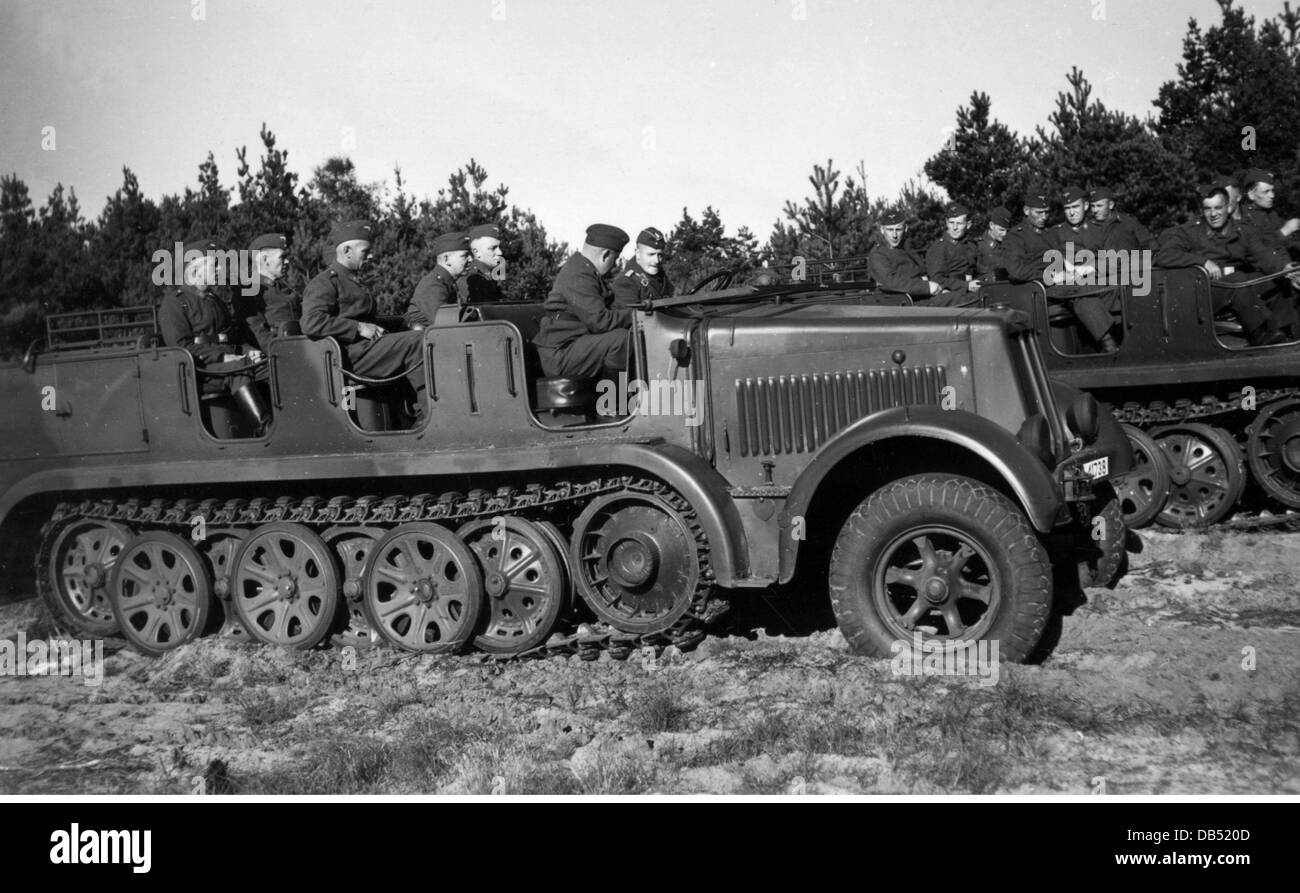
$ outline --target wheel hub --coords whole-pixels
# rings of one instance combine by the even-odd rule
[[[936,605],[942,604],[947,601],[950,590],[948,583],[942,576],[932,576],[924,583],[923,590],[924,594],[928,601]]]
[[[616,584],[629,588],[641,587],[657,577],[660,564],[660,556],[657,544],[646,534],[631,534],[616,542],[610,551],[609,560],[610,577]]]
[[[106,575],[104,569],[100,564],[91,562],[83,570],[83,578],[85,585],[93,589],[98,588],[105,582]]]
[[[1170,477],[1174,485],[1181,486],[1185,485],[1191,480],[1191,473],[1186,465],[1178,464],[1171,464],[1170,469]]]
[[[149,589],[152,600],[155,607],[162,609],[168,608],[172,603],[174,594],[170,586],[161,582],[156,582],[151,584]]]
[[[416,581],[413,587],[413,593],[418,602],[425,604],[430,604],[437,598],[438,592],[438,587],[436,582],[429,578],[423,578]]]
[[[276,586],[276,590],[281,598],[291,601],[295,600],[299,591],[297,581],[291,576],[286,574],[281,576],[277,579]]]
[[[490,571],[484,576],[485,589],[489,597],[497,599],[503,598],[509,590],[509,579],[503,574],[497,571]]]

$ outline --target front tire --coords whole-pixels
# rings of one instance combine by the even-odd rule
[[[891,657],[900,641],[910,648],[918,632],[926,643],[997,640],[1001,658],[1019,663],[1029,657],[1044,633],[1052,607],[1052,577],[1047,553],[1021,510],[1005,496],[971,479],[952,476],[924,476],[893,482],[872,494],[854,510],[840,531],[830,559],[829,588],[832,606],[840,629],[855,652],[880,657]]]

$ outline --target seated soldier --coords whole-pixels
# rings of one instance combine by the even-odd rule
[[[955,305],[976,302],[976,296],[964,298],[965,293],[978,291],[982,283],[977,277],[979,251],[975,243],[968,237],[969,223],[969,213],[965,206],[957,202],[950,202],[945,208],[945,234],[931,245],[926,254],[926,269],[929,280],[940,285],[944,291],[953,293],[947,303]],[[942,303],[938,298],[931,303]]]
[[[977,272],[981,283],[990,283],[1006,277],[1006,265],[1003,249],[1003,244],[1011,223],[1011,214],[1007,208],[1000,206],[990,211],[987,231],[977,244]]]
[[[425,417],[425,370],[420,366],[423,337],[419,331],[388,333],[374,322],[376,305],[355,276],[369,257],[373,226],[364,220],[337,224],[331,232],[329,240],[336,259],[312,280],[304,290],[301,326],[304,333],[314,339],[334,336],[344,347],[350,369],[357,374],[371,378],[390,378],[403,372],[414,394],[414,423],[418,426]]]
[[[1117,349],[1117,343],[1112,333],[1118,324],[1119,290],[1115,285],[1101,288],[1066,284],[1073,278],[1073,269],[1055,269],[1063,264],[1063,249],[1045,227],[1049,202],[1042,191],[1032,191],[1025,198],[1023,221],[1011,229],[1003,243],[1004,257],[1010,280],[1019,283],[1038,281],[1044,284],[1048,302],[1066,305],[1094,343],[1107,352]]]
[[[584,246],[567,260],[559,272],[544,305],[546,311],[534,340],[544,375],[549,378],[577,378],[614,377],[627,368],[629,332],[633,318],[633,310],[613,304],[613,294],[605,278],[616,262],[629,237],[621,228],[596,223],[587,229]]]
[[[1131,216],[1123,215],[1116,210],[1115,193],[1110,187],[1098,186],[1091,189],[1089,196],[1094,246],[1097,250],[1128,251],[1154,249],[1154,240],[1148,229]]]
[[[184,244],[183,285],[165,292],[158,313],[162,341],[165,346],[184,348],[193,358],[195,368],[210,373],[234,373],[202,375],[198,379],[204,393],[230,393],[256,424],[260,435],[270,420],[270,413],[253,383],[264,371],[253,366],[264,358],[262,351],[239,343],[239,330],[232,314],[212,290],[216,280],[218,247],[211,239],[200,239]]]
[[[258,289],[254,295],[240,296],[247,310],[246,323],[249,331],[263,351],[268,349],[271,341],[286,323],[297,323],[301,315],[301,303],[298,297],[283,285],[284,255],[288,240],[282,234],[270,233],[256,237],[249,246],[258,280]]]
[[[437,311],[443,304],[458,304],[457,283],[464,274],[469,261],[469,241],[463,233],[454,232],[437,236],[432,243],[436,261],[434,269],[423,277],[417,285],[405,313],[405,321],[409,328],[417,330],[435,324]]]
[[[616,305],[636,307],[644,302],[673,296],[673,287],[662,267],[665,238],[659,230],[651,227],[643,230],[638,235],[633,256],[620,274],[614,277],[611,287]]]
[[[1061,197],[1065,219],[1049,229],[1049,234],[1055,241],[1058,249],[1068,256],[1072,256],[1086,249],[1092,251],[1095,247],[1097,233],[1093,231],[1087,220],[1088,205],[1084,191],[1076,186],[1068,186],[1062,192]]]
[[[1253,229],[1264,246],[1270,249],[1285,249],[1290,255],[1290,249],[1295,246],[1297,235],[1300,231],[1300,219],[1294,218],[1283,221],[1274,206],[1276,196],[1274,178],[1272,173],[1253,167],[1243,174],[1242,183],[1246,193],[1245,200],[1240,203],[1237,218],[1243,229]]]
[[[946,306],[963,295],[955,293],[941,294],[942,286],[937,282],[929,280],[917,255],[910,250],[902,247],[906,232],[905,216],[898,210],[887,212],[881,217],[878,226],[882,239],[870,251],[868,257],[868,270],[879,290],[885,293],[907,295],[919,300],[935,299],[931,303],[940,306]]]
[[[462,304],[490,303],[504,301],[505,297],[500,283],[504,278],[504,256],[501,246],[501,231],[494,223],[474,226],[466,234],[469,246],[471,262],[466,273],[457,283],[457,288]]]
[[[1199,267],[1205,270],[1211,281],[1215,311],[1230,307],[1240,321],[1250,345],[1278,344],[1300,335],[1300,322],[1292,296],[1275,281],[1249,287],[1214,287],[1215,283],[1241,282],[1294,267],[1281,249],[1270,249],[1253,229],[1242,227],[1230,217],[1228,195],[1222,183],[1214,183],[1200,189],[1202,220],[1169,228],[1161,234],[1154,264],[1166,268]]]

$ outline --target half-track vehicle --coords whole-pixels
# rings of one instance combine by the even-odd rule
[[[145,653],[164,653],[225,621],[258,641],[299,649],[380,641],[419,652],[527,653],[573,637],[625,653],[636,647],[691,644],[744,592],[823,573],[836,619],[854,650],[887,657],[917,637],[930,644],[996,639],[1003,659],[1029,659],[1051,621],[1054,596],[1118,572],[1124,528],[1110,481],[1131,466],[1129,441],[1093,398],[1050,379],[1029,316],[1014,310],[881,306],[818,284],[728,288],[725,275],[704,291],[647,304],[635,313],[628,378],[617,382],[542,378],[530,342],[543,312],[541,304],[450,305],[422,335],[428,406],[424,427],[407,429],[398,378],[373,382],[350,373],[336,341],[284,334],[267,350],[265,388],[274,418],[259,434],[221,394],[209,393],[190,353],[158,345],[149,309],[52,320],[45,344],[0,369],[4,430],[0,437],[0,536],[35,534],[35,587],[58,620],[87,636],[121,634]]]

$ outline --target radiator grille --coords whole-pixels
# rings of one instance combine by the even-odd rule
[[[822,373],[736,379],[740,456],[811,452],[840,430],[857,420],[876,411],[904,405],[938,404],[946,379],[944,366],[923,366],[903,369]]]

